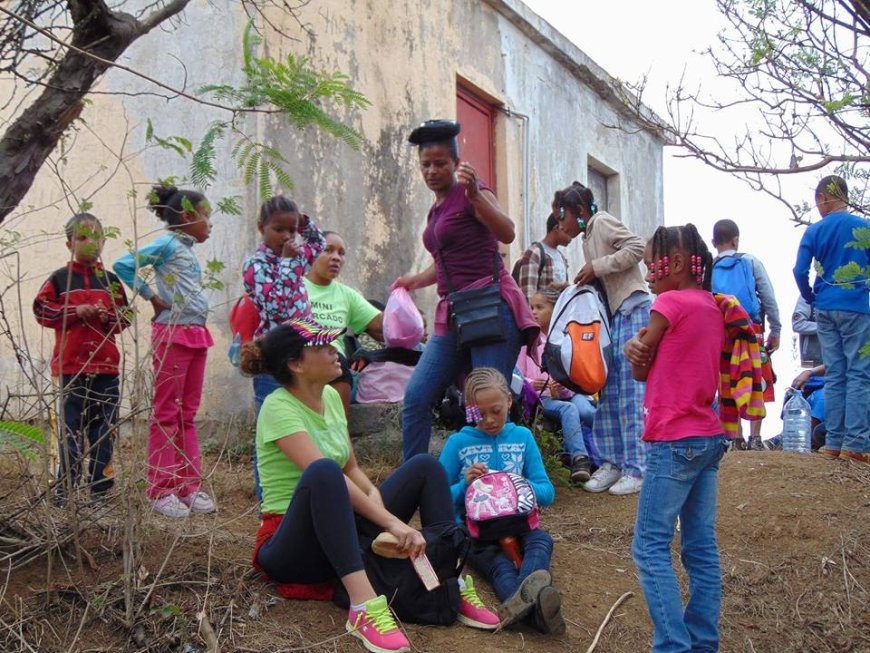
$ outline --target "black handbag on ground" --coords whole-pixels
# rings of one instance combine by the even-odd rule
[[[460,349],[507,341],[507,333],[500,314],[502,300],[499,279],[499,255],[497,251],[494,255],[492,282],[484,287],[457,291],[451,282],[440,243],[436,236],[436,241],[449,292],[447,297],[450,305],[450,318],[457,337],[457,347]]]
[[[384,595],[397,617],[404,622],[432,625],[448,625],[455,622],[459,613],[461,600],[458,579],[466,560],[471,543],[471,539],[463,527],[453,522],[445,522],[424,527],[421,531],[427,543],[426,554],[441,583],[437,588],[427,591],[409,559],[395,559],[382,557],[371,551],[372,538],[360,534],[361,551],[366,573],[376,593]],[[341,608],[349,608],[349,599],[344,587],[339,582],[333,600]]]

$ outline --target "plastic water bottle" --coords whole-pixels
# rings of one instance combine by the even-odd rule
[[[811,453],[811,411],[810,406],[800,391],[795,391],[785,405],[784,413],[783,450],[804,453]]]

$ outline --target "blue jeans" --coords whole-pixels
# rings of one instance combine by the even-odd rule
[[[652,653],[716,653],[719,643],[718,624],[721,600],[721,578],[715,529],[718,467],[727,445],[727,439],[723,436],[687,437],[679,441],[650,443],[645,476],[639,500],[632,551],[654,628]],[[678,515],[681,523],[681,559],[689,578],[689,602],[684,608],[671,557],[671,544]]]
[[[444,336],[433,336],[427,344],[406,388],[402,413],[403,454],[406,461],[416,455],[428,453],[432,427],[432,409],[441,398],[449,385],[458,381],[461,374],[472,369],[483,367],[492,367],[502,372],[509,384],[522,343],[522,335],[507,304],[502,302],[500,313],[507,335],[507,341],[465,349],[458,349],[456,334],[450,329]]]
[[[595,414],[595,407],[585,396],[577,394],[569,400],[559,400],[548,397],[542,398],[543,413],[546,418],[560,423],[562,427],[564,447],[573,460],[576,455],[589,456],[589,452],[585,443],[583,425],[591,428]]]
[[[827,449],[870,453],[870,356],[861,356],[860,349],[870,341],[870,315],[847,311],[819,309],[817,313],[818,334],[825,366],[825,422],[827,430],[826,445]]]
[[[261,408],[266,398],[275,390],[282,386],[271,375],[265,374],[254,376],[253,381],[255,408],[255,417],[258,417]],[[259,479],[257,462],[256,435],[255,437],[252,459],[255,485],[255,491],[258,501],[262,502],[262,490]]]
[[[117,425],[118,406],[120,399],[119,375],[115,374],[81,374],[63,375],[60,380],[62,403],[62,428],[58,438],[59,464],[55,489],[59,497],[66,496],[68,488],[78,486],[82,476],[83,459],[88,458],[88,469],[87,480],[92,496],[103,495],[114,486],[110,467],[113,451],[114,431]]]
[[[550,570],[553,545],[553,540],[545,530],[537,529],[518,538],[520,541],[523,560],[521,567],[518,571],[513,562],[503,553],[499,544],[474,542],[467,562],[490,582],[499,600],[503,602],[515,593],[522,581],[535,570]]]

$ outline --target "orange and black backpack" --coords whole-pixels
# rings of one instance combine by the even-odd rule
[[[544,352],[544,366],[551,378],[568,389],[583,394],[596,394],[605,386],[612,359],[612,344],[607,310],[596,288],[588,285],[571,285],[562,292],[555,306]]]

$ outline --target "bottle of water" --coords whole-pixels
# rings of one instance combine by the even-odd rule
[[[799,390],[794,390],[791,397],[784,406],[784,428],[782,438],[784,450],[803,453],[811,453],[811,411],[810,406]]]

